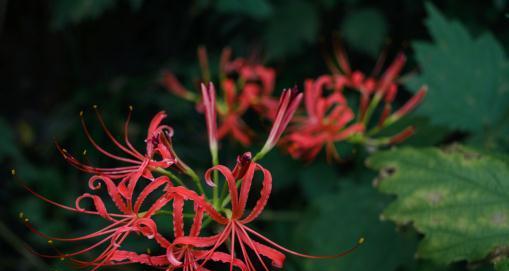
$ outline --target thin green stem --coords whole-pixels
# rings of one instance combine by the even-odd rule
[[[206,197],[205,191],[202,184],[200,179],[198,175],[190,168],[189,167],[187,172],[186,172],[191,178],[195,183],[197,187],[201,194],[205,196]]]
[[[213,188],[213,205],[217,210],[219,203],[219,173],[216,171],[213,172],[213,177],[215,186]],[[215,151],[211,150],[213,167],[219,164],[219,160],[218,156],[217,149]]]
[[[209,216],[207,216],[203,222],[202,224],[202,228],[206,228],[212,221],[211,217]]]
[[[255,162],[262,159],[265,155],[266,155],[267,151],[264,151],[265,147],[265,145],[263,149],[262,147],[262,150],[261,150],[254,156],[252,160]]]
[[[382,96],[377,92],[371,101],[371,103],[369,104],[365,114],[362,121],[363,121],[364,125],[367,126],[374,111],[378,105],[381,100]]]
[[[154,171],[161,174],[169,177],[174,180],[180,185],[186,187],[186,186],[182,180],[176,175],[171,172],[159,167],[157,168],[155,168]]]

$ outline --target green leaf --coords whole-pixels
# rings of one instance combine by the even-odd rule
[[[385,38],[387,34],[387,24],[383,15],[378,10],[369,8],[370,9],[362,9],[348,14],[344,19],[341,26],[341,32],[345,39],[349,44],[350,46],[359,51],[367,54],[375,58],[379,54]]]
[[[381,171],[377,183],[381,192],[397,195],[397,199],[384,210],[383,216],[400,224],[412,223],[418,231],[425,235],[418,248],[417,256],[434,260],[438,263],[445,264],[460,260],[475,261],[481,260],[498,250],[509,245],[509,164],[497,156],[492,156],[459,146],[453,146],[445,149],[430,148],[422,149],[404,148],[378,153],[369,158],[367,163],[369,167]]]
[[[315,254],[332,254],[353,245],[362,236],[366,239],[365,243],[349,255],[331,260],[305,260],[305,270],[311,271],[318,270],[323,271],[342,270],[357,271],[374,270],[383,271],[395,270],[399,267],[413,261],[413,255],[417,241],[415,232],[397,232],[391,224],[379,220],[379,215],[388,201],[388,197],[381,195],[367,183],[359,184],[353,184],[349,182],[342,182],[341,191],[324,194],[320,197],[316,197],[312,205],[311,214],[301,233],[306,232],[311,251]]]
[[[276,7],[274,13],[278,15],[271,17],[265,32],[265,47],[267,50],[267,58],[273,58],[284,57],[298,53],[302,50],[304,46],[314,41],[318,31],[319,23],[318,13],[315,7],[309,2],[301,0],[295,0],[293,1],[286,1],[281,3]]]
[[[509,102],[509,64],[503,48],[491,34],[487,33],[475,38],[471,36],[462,24],[445,18],[441,13],[429,3],[427,7],[429,17],[425,22],[434,42],[417,42],[413,43],[417,59],[422,70],[421,75],[409,81],[409,88],[417,90],[420,85],[425,84],[429,85],[429,92],[419,111],[430,117],[433,122],[437,124],[447,125],[453,128],[473,132],[478,132],[488,126],[493,126],[507,109]]]

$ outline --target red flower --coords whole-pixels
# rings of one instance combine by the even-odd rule
[[[397,93],[399,84],[397,80],[403,68],[406,61],[406,57],[403,53],[399,53],[382,75],[378,78],[374,77],[380,72],[386,57],[385,53],[380,57],[370,77],[365,76],[361,71],[352,71],[350,67],[346,53],[337,45],[335,53],[339,67],[333,65],[329,65],[334,74],[338,75],[339,80],[344,81],[343,85],[358,90],[361,94],[359,114],[361,119],[364,123],[368,122],[367,118],[369,118],[375,108],[383,97],[385,105],[379,124],[383,125],[386,118],[391,113],[392,105]],[[412,110],[421,102],[424,97],[427,88],[424,85],[417,93],[404,107],[405,109],[399,112],[396,116],[400,117]]]
[[[305,81],[305,106],[307,115],[297,117],[291,127],[289,135],[284,140],[287,150],[293,157],[308,160],[314,159],[323,147],[325,147],[328,159],[333,158],[338,159],[339,155],[336,149],[335,143],[341,141],[348,141],[374,147],[399,143],[413,134],[416,129],[411,126],[406,128],[401,132],[391,137],[374,138],[375,135],[383,129],[391,125],[416,107],[424,98],[426,91],[425,85],[396,112],[391,111],[398,89],[397,79],[407,59],[400,52],[380,78],[366,77],[361,71],[352,71],[348,62],[346,55],[341,49],[336,49],[336,60],[338,66],[328,63],[335,75],[323,75],[314,80],[309,79]],[[358,112],[354,112],[348,104],[344,96],[350,87],[360,93],[360,101]],[[382,101],[384,104],[375,127],[370,127],[371,118]],[[383,61],[379,61],[374,72],[375,76],[382,67]],[[325,94],[324,90],[329,90],[331,94]]]
[[[296,86],[292,89],[288,89],[284,90],[277,105],[277,109],[274,111],[276,112],[273,124],[268,137],[261,151],[255,156],[255,160],[259,160],[274,147],[281,137],[286,128],[292,119],[293,116],[300,104],[302,99],[302,93],[298,93]]]
[[[236,166],[231,170],[217,162],[217,138],[215,89],[210,83],[208,88],[202,85],[203,99],[214,166],[205,173],[205,182],[214,188],[212,205],[203,191],[198,175],[178,158],[173,150],[171,139],[173,133],[171,127],[160,124],[166,115],[162,112],[158,113],[150,123],[146,140],[146,151],[144,156],[134,148],[127,139],[128,119],[125,125],[124,145],[117,141],[106,127],[100,115],[97,116],[107,135],[118,148],[124,152],[126,156],[115,155],[100,147],[89,134],[87,127],[82,119],[84,130],[92,145],[100,152],[113,159],[124,162],[130,165],[113,168],[97,168],[78,161],[59,146],[60,151],[72,165],[88,173],[94,174],[89,180],[89,188],[95,191],[105,187],[111,201],[119,211],[115,212],[109,211],[103,198],[95,194],[85,193],[77,198],[74,207],[63,205],[50,200],[26,187],[32,194],[51,204],[73,212],[100,216],[110,224],[105,227],[90,234],[73,238],[51,237],[40,232],[26,221],[26,225],[35,233],[48,239],[51,244],[55,241],[72,242],[95,240],[93,244],[77,251],[66,253],[56,249],[58,255],[41,255],[47,257],[59,257],[68,259],[80,267],[91,267],[94,271],[101,267],[137,263],[168,270],[186,270],[207,271],[206,265],[210,260],[230,265],[230,270],[236,269],[254,271],[256,261],[269,271],[265,260],[269,259],[274,267],[282,267],[285,259],[284,252],[307,258],[320,258],[337,257],[348,253],[354,249],[332,256],[315,256],[303,254],[282,247],[251,228],[248,224],[257,218],[264,210],[272,190],[272,177],[269,171],[256,162],[275,145],[297,109],[303,96],[295,90],[284,90],[277,107],[272,129],[265,145],[254,159],[249,152],[238,157]],[[124,242],[133,233],[153,240],[167,253],[154,256],[124,249],[120,249]],[[153,217],[158,214],[168,213],[161,208],[169,205],[172,209],[173,225],[173,240],[166,239],[159,231]],[[259,172],[263,177],[260,195],[251,211],[245,212],[254,177]],[[201,195],[187,188],[178,177],[162,169],[174,166],[191,177],[200,191]],[[212,221],[223,229],[213,236],[200,236],[204,215],[208,216],[207,224]],[[194,204],[193,221],[187,236],[184,229],[184,206],[187,200]],[[92,260],[83,260],[76,257],[96,250],[100,250]],[[219,174],[226,179],[224,194],[219,197]],[[153,177],[153,172],[166,174],[182,185],[175,187],[167,176]],[[88,210],[82,207],[82,200],[91,200],[95,210]],[[149,196],[156,199],[142,211]],[[229,254],[221,251],[223,245],[229,245]],[[156,196],[154,192],[162,189],[162,195]],[[249,250],[257,257],[249,256]],[[241,255],[235,255],[240,249]]]
[[[131,178],[139,174],[148,179],[153,179],[152,170],[159,168],[167,168],[176,163],[176,158],[171,145],[171,138],[173,135],[173,129],[166,125],[162,125],[161,122],[167,115],[163,111],[159,112],[152,120],[149,126],[146,139],[146,151],[144,155],[133,147],[128,138],[128,126],[132,109],[129,110],[129,114],[124,126],[124,144],[120,143],[112,134],[106,126],[101,116],[94,105],[99,122],[108,137],[126,156],[121,156],[113,154],[97,144],[89,132],[83,117],[83,112],[80,112],[81,121],[85,133],[88,139],[94,147],[96,149],[103,154],[115,160],[128,164],[127,166],[123,166],[111,168],[105,168],[95,167],[79,161],[58,144],[57,147],[65,159],[73,166],[87,173],[102,175],[114,180],[120,180],[124,184]],[[156,157],[160,157],[160,159],[155,161]]]
[[[158,233],[156,224],[151,217],[171,200],[171,197],[166,193],[153,202],[143,213],[140,209],[148,196],[158,189],[162,188],[165,190],[172,186],[169,179],[165,176],[159,177],[145,186],[134,202],[132,197],[124,197],[113,181],[109,178],[105,176],[93,176],[89,181],[89,188],[93,190],[99,190],[104,183],[111,200],[121,213],[113,213],[108,211],[104,202],[99,196],[86,193],[76,199],[75,207],[71,207],[59,204],[50,200],[26,187],[32,193],[41,199],[49,203],[65,209],[79,213],[98,215],[107,220],[111,224],[95,232],[75,238],[69,238],[51,237],[38,231],[27,222],[26,225],[35,233],[43,237],[48,239],[51,244],[55,241],[70,242],[76,242],[95,239],[101,239],[86,248],[70,253],[66,253],[60,252],[57,248],[58,255],[41,255],[45,257],[68,259],[74,263],[81,267],[93,267],[93,271],[103,266],[123,264],[125,260],[123,257],[127,252],[118,250],[122,244],[131,233],[139,233],[149,239],[153,239],[161,245],[168,247],[170,243],[162,235]],[[87,261],[77,259],[74,257],[87,253],[102,246],[107,246],[93,260]],[[85,199],[91,199],[96,210],[94,211],[87,210],[81,207],[81,201]],[[140,256],[138,257],[130,257],[128,263],[141,262],[144,257]],[[151,265],[156,265],[161,261],[156,261]]]
[[[263,258],[269,259],[274,267],[283,267],[285,256],[281,251],[307,258],[326,258],[342,256],[352,251],[355,247],[339,254],[330,256],[312,256],[292,251],[277,244],[248,226],[248,224],[257,218],[263,211],[270,196],[272,185],[272,177],[269,171],[253,161],[250,153],[246,153],[237,159],[237,163],[233,171],[222,165],[215,166],[206,171],[205,178],[208,184],[213,186],[212,173],[217,170],[226,180],[229,192],[231,207],[226,217],[215,210],[208,202],[204,201],[194,192],[181,187],[169,189],[186,198],[194,201],[216,222],[224,226],[223,230],[216,235],[207,237],[192,236],[184,236],[178,237],[173,241],[173,246],[190,246],[207,248],[205,254],[200,254],[198,258],[201,262],[200,267],[210,260],[214,260],[214,256],[222,245],[230,243],[230,249],[229,261],[223,260],[230,263],[230,270],[241,261],[247,270],[255,270],[254,261],[258,261],[263,266],[265,270],[269,270]],[[261,172],[263,177],[260,195],[251,211],[246,214],[246,207],[254,176],[257,171]],[[242,256],[242,261],[236,257],[236,246],[239,246]],[[256,260],[250,257],[248,250],[252,251],[256,257]],[[237,188],[237,180],[241,183],[239,191]],[[266,244],[253,240],[257,239]]]
[[[237,267],[241,270],[247,270],[243,262],[237,258],[231,259],[228,254],[221,252],[215,251],[209,254],[207,250],[203,249],[204,243],[202,242],[196,242],[191,244],[182,244],[174,243],[169,247],[167,249],[167,253],[166,255],[169,263],[171,264],[168,270],[174,270],[178,269],[187,270],[208,270],[202,267],[206,260],[210,260],[218,262],[229,263]],[[173,214],[174,236],[175,240],[182,238],[198,238],[201,230],[204,211],[202,207],[203,200],[197,201],[194,202],[194,213],[193,223],[187,236],[184,234],[184,217],[183,213],[184,201],[189,198],[180,195],[176,190],[173,202]]]
[[[216,112],[216,94],[214,86],[211,82],[208,87],[203,84],[201,86],[203,103],[205,110],[206,122],[209,140],[209,144],[212,155],[217,155],[218,141],[217,125]]]
[[[320,150],[325,146],[328,157],[338,157],[336,149],[334,145],[335,142],[344,140],[350,136],[364,131],[364,125],[357,123],[351,123],[355,116],[340,91],[336,91],[325,97],[323,93],[324,88],[330,88],[334,87],[332,77],[328,76],[322,76],[315,80],[307,80],[305,83],[305,104],[307,117],[297,117],[288,135],[285,139],[290,154],[295,158],[302,158],[306,160],[310,160],[316,157]]]
[[[217,133],[217,139],[220,140],[227,136],[231,136],[243,145],[250,145],[254,133],[244,121],[242,118],[249,109],[253,109],[263,116],[271,119],[275,118],[277,106],[277,99],[271,96],[274,89],[275,77],[275,71],[271,68],[266,67],[259,64],[255,61],[249,61],[242,58],[238,58],[231,60],[231,50],[227,48],[222,51],[219,66],[219,82],[218,86],[222,91],[222,95],[218,99],[216,106],[216,111],[219,118],[219,123]],[[196,95],[185,88],[170,71],[163,71],[163,85],[174,94],[183,98],[197,103],[200,111],[206,106],[204,100],[200,101]],[[198,52],[202,74],[202,81],[208,84],[210,81],[210,76],[208,60],[206,50],[201,47]]]

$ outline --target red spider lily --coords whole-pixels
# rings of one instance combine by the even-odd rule
[[[167,253],[166,255],[169,262],[171,264],[168,270],[175,270],[179,269],[192,271],[193,270],[208,270],[203,267],[204,262],[207,260],[226,263],[230,263],[241,270],[246,270],[244,263],[240,260],[236,258],[231,259],[228,254],[221,252],[215,251],[209,254],[207,250],[203,249],[202,244],[200,243],[182,245],[174,243],[169,247],[167,249]],[[184,218],[183,213],[184,201],[189,198],[179,195],[178,190],[173,198],[173,212],[174,238],[177,239],[186,237],[191,238],[197,238],[200,233],[204,211],[200,205],[202,204],[203,200],[197,201],[194,202],[194,213],[193,223],[189,231],[189,235],[185,236],[184,229]]]
[[[391,112],[392,108],[392,104],[396,96],[398,89],[398,84],[397,80],[403,68],[406,61],[406,57],[403,53],[399,53],[383,74],[378,78],[375,77],[379,72],[385,60],[385,52],[380,58],[373,72],[373,76],[366,77],[361,71],[352,71],[346,53],[338,46],[336,46],[335,53],[339,69],[329,61],[329,66],[333,72],[338,75],[337,79],[344,83],[342,85],[358,90],[361,94],[359,114],[360,118],[364,123],[368,122],[373,110],[383,97],[385,104],[379,123],[381,126],[390,124],[384,122]],[[394,114],[394,118],[399,118],[415,108],[424,98],[426,91],[426,87],[422,87],[412,99],[408,101],[398,113]]]
[[[242,58],[237,58],[230,61],[231,54],[231,50],[227,48],[222,52],[219,64],[219,82],[218,87],[222,90],[222,94],[215,107],[219,118],[219,123],[217,133],[217,139],[220,140],[227,136],[231,136],[243,145],[250,145],[254,133],[242,119],[244,115],[250,108],[255,110],[261,115],[271,119],[275,117],[277,105],[277,100],[271,96],[274,88],[275,76],[275,71],[271,68],[260,65]],[[199,101],[197,96],[182,85],[170,71],[163,71],[163,84],[169,91],[178,96],[197,103],[200,111],[205,107],[205,101]],[[202,71],[202,80],[206,83],[210,82],[210,76],[208,60],[206,50],[200,46],[198,54]]]
[[[331,76],[323,75],[314,80],[309,79],[305,81],[305,106],[307,115],[296,119],[291,128],[289,134],[284,141],[289,153],[295,158],[301,158],[307,160],[313,160],[324,146],[328,159],[332,158],[339,159],[339,155],[335,146],[335,142],[348,140],[354,143],[360,143],[370,146],[388,145],[398,143],[413,135],[415,127],[408,127],[398,134],[387,138],[371,138],[383,129],[391,125],[416,107],[423,99],[426,93],[425,85],[408,101],[398,111],[392,112],[392,106],[398,90],[398,84],[397,79],[405,63],[406,59],[403,54],[399,54],[380,78],[367,77],[360,71],[352,71],[348,62],[346,55],[341,49],[336,49],[337,67],[332,62],[328,63],[335,74]],[[356,113],[350,108],[344,96],[346,88],[353,88],[361,94],[359,109]],[[384,105],[377,123],[375,127],[370,127],[370,119],[378,106],[383,101]],[[384,62],[380,60],[375,69],[375,75]],[[331,94],[325,95],[323,90],[330,90]]]
[[[283,133],[286,128],[290,122],[295,112],[298,108],[301,102],[303,95],[302,93],[298,93],[296,86],[292,89],[283,90],[279,103],[278,102],[276,113],[272,127],[268,137],[262,149],[255,158],[256,161],[261,158],[273,148],[279,140]]]
[[[129,166],[124,166],[112,168],[100,168],[89,165],[80,161],[70,154],[57,143],[57,147],[67,161],[75,167],[87,173],[104,175],[114,180],[120,179],[123,183],[132,175],[142,171],[142,176],[148,179],[153,179],[151,171],[156,168],[168,168],[176,162],[176,158],[171,146],[171,138],[173,135],[173,129],[166,125],[162,125],[161,122],[167,115],[163,111],[159,112],[152,120],[149,126],[146,139],[146,151],[144,155],[133,147],[128,138],[128,127],[132,109],[129,110],[129,114],[124,126],[124,144],[120,143],[112,134],[106,126],[101,116],[98,112],[95,106],[94,107],[98,119],[103,129],[108,137],[126,156],[115,155],[98,145],[91,135],[85,122],[83,116],[83,112],[80,112],[81,121],[85,134],[95,149],[107,156],[115,160],[129,164]],[[161,160],[155,160],[158,155]]]
[[[128,126],[132,109],[130,111],[127,119],[124,125],[124,139],[125,143],[121,144],[112,134],[106,126],[100,114],[94,105],[100,123],[107,136],[126,156],[120,156],[112,153],[99,146],[92,137],[83,118],[83,113],[80,113],[82,125],[85,133],[94,148],[103,154],[115,160],[128,164],[128,166],[124,166],[105,168],[95,167],[80,161],[70,154],[68,151],[57,144],[58,149],[66,160],[72,165],[82,171],[107,177],[118,182],[120,192],[124,195],[131,193],[135,186],[141,176],[150,180],[154,179],[152,171],[163,170],[173,166],[178,170],[192,177],[195,176],[194,172],[178,157],[173,149],[172,142],[173,130],[169,125],[160,124],[167,115],[162,111],[156,114],[150,123],[145,141],[146,145],[146,153],[142,154],[132,146],[128,138]]]
[[[76,199],[75,207],[71,207],[60,204],[50,200],[26,187],[32,194],[45,201],[56,206],[75,212],[80,213],[97,215],[108,221],[109,225],[95,232],[75,238],[68,238],[52,237],[38,231],[27,222],[26,223],[30,230],[39,235],[48,239],[51,245],[53,241],[72,242],[76,242],[97,239],[101,239],[86,248],[70,253],[65,253],[61,252],[57,249],[58,255],[41,255],[45,257],[67,259],[81,267],[93,267],[92,271],[104,266],[124,264],[126,252],[118,250],[122,244],[131,233],[138,233],[149,239],[153,239],[162,246],[168,247],[170,243],[157,231],[157,227],[155,223],[152,219],[153,215],[167,204],[171,199],[170,194],[166,193],[149,206],[146,211],[142,212],[141,208],[148,196],[158,189],[162,188],[166,190],[172,186],[169,178],[165,176],[159,177],[145,186],[138,195],[134,202],[132,196],[126,197],[120,192],[113,180],[105,176],[95,176],[89,179],[89,188],[93,190],[98,190],[104,184],[111,199],[120,213],[112,213],[108,211],[104,202],[99,196],[86,193]],[[76,259],[75,257],[89,252],[97,248],[106,245],[102,252],[91,261],[87,261]],[[94,211],[87,210],[81,207],[81,201],[85,199],[91,199],[96,210]],[[144,256],[130,257],[129,262],[141,262]],[[154,261],[154,265],[158,265],[161,261]]]
[[[364,131],[364,125],[359,123],[351,123],[355,116],[353,112],[348,105],[342,93],[337,91],[327,96],[323,96],[323,88],[333,88],[333,80],[331,76],[322,76],[315,80],[307,80],[305,83],[305,105],[307,116],[295,119],[294,125],[291,127],[289,135],[285,138],[285,142],[288,146],[288,150],[291,155],[296,158],[302,158],[308,160],[314,159],[321,149],[325,146],[328,157],[332,156],[337,158],[338,156],[334,143],[345,139],[353,135]]]
[[[201,86],[202,91],[203,103],[205,110],[206,122],[209,139],[209,144],[211,152],[213,156],[217,155],[218,139],[217,129],[216,108],[215,109],[216,103],[216,94],[214,86],[211,82],[207,88],[203,83]]]
[[[269,171],[253,161],[250,153],[246,153],[237,159],[237,163],[233,171],[222,165],[217,165],[209,169],[205,175],[205,179],[209,185],[214,186],[212,179],[212,173],[217,170],[225,179],[228,187],[231,205],[229,215],[225,217],[214,209],[212,205],[205,201],[194,192],[181,187],[170,188],[169,191],[173,191],[186,199],[191,199],[199,206],[216,222],[224,226],[223,230],[214,236],[202,237],[194,235],[177,237],[173,242],[173,246],[190,246],[207,248],[206,253],[198,255],[202,266],[209,260],[214,260],[214,256],[220,246],[229,242],[230,248],[229,262],[231,271],[236,262],[240,261],[236,256],[236,246],[239,245],[242,256],[242,261],[245,266],[245,270],[255,270],[254,261],[248,253],[248,249],[254,253],[258,262],[263,266],[264,270],[269,270],[263,258],[271,260],[273,266],[281,268],[284,264],[285,256],[281,251],[307,258],[322,258],[339,257],[351,252],[355,247],[339,254],[330,256],[316,256],[303,254],[284,248],[251,228],[247,225],[258,217],[263,211],[270,196],[272,185],[272,177]],[[256,171],[261,173],[263,177],[260,195],[252,210],[246,214],[246,205]],[[266,245],[254,240],[252,237],[266,243]],[[240,181],[240,190],[237,189],[237,181]],[[196,263],[196,255],[195,260],[190,262]],[[169,254],[175,254],[172,250]]]
[[[176,270],[203,271],[208,271],[201,265],[208,251],[203,249],[198,243],[197,245],[189,244],[185,245],[173,244],[159,235],[158,243],[168,251],[165,255],[154,256],[146,254],[139,254],[129,251],[116,251],[110,260],[110,265],[115,265],[137,263],[157,267],[164,267],[170,271]],[[166,199],[173,199],[173,231],[175,239],[184,237],[184,216],[183,209],[185,200],[190,198],[180,195],[181,191],[186,191],[192,194],[194,199],[201,199],[194,202],[194,213],[193,222],[189,232],[189,237],[198,237],[201,230],[204,211],[200,205],[204,203],[204,198],[199,196],[193,192],[182,187],[176,188],[167,188]],[[241,270],[247,270],[243,262],[238,259],[231,260],[229,255],[225,253],[215,251],[208,256],[207,260],[225,263],[230,263]]]

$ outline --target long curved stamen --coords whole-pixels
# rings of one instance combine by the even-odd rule
[[[217,238],[217,240],[211,249],[204,255],[203,256],[203,261],[200,265],[200,268],[203,268],[204,266],[210,259],[212,255],[226,239],[228,236],[231,229],[232,225],[229,223]]]
[[[143,155],[137,150],[136,150],[130,142],[128,136],[128,132],[129,124],[131,117],[133,109],[133,107],[131,106],[129,106],[129,111],[126,120],[124,124],[124,140],[126,144],[131,151],[139,157],[137,158],[143,157]]]
[[[230,238],[231,238],[230,256],[230,271],[233,271],[233,264],[235,252],[235,236],[236,238],[235,231],[235,227],[232,227],[231,234]]]
[[[100,152],[109,157],[113,159],[130,163],[139,163],[139,161],[128,158],[118,156],[111,153],[107,151],[98,145],[91,135],[84,119],[83,112],[82,110],[80,113],[80,120],[85,134],[90,143]],[[130,152],[127,152],[124,146],[120,145],[113,137],[109,131],[103,126],[102,119],[100,119],[101,125],[110,139],[118,144],[117,146],[124,151],[129,154],[135,157],[136,159],[137,157]]]
[[[53,247],[57,253],[59,255],[53,255],[43,254],[36,252],[32,250],[31,252],[41,257],[48,258],[69,258],[78,255],[80,255],[92,250],[97,247],[103,244],[107,241],[113,238],[113,235],[111,235],[84,249],[75,252],[69,253],[63,253],[60,251],[55,247]]]
[[[120,224],[125,222],[130,218],[126,218],[114,223],[97,231],[83,236],[72,238],[65,238],[50,236],[38,230],[34,227],[28,222],[24,222],[25,226],[32,232],[46,239],[48,239],[48,242],[56,241],[69,242],[86,240],[100,236],[116,231],[118,229],[111,229]]]
[[[78,213],[82,213],[94,215],[99,215],[99,212],[94,211],[80,210],[76,208],[64,205],[51,200],[34,191],[26,185],[23,183],[20,184],[28,191],[35,196],[48,203],[66,210],[76,212]],[[115,217],[123,217],[125,218],[130,216],[122,214],[109,213],[110,216]]]
[[[250,258],[243,242],[241,241],[239,241],[239,245],[240,245],[243,256],[243,258],[247,265],[250,270],[256,270],[256,269],[253,264]]]
[[[68,163],[79,170],[90,173],[95,174],[105,174],[114,176],[116,178],[120,178],[124,176],[128,175],[139,168],[139,166],[129,166],[114,168],[102,168],[96,167],[82,163],[73,156],[65,149],[58,144],[58,142],[55,142],[57,149]],[[136,164],[141,164],[141,161],[137,161]]]
[[[301,257],[313,259],[325,259],[336,258],[344,256],[349,254],[355,250],[361,245],[364,243],[364,239],[360,238],[356,244],[356,245],[349,249],[333,255],[312,255],[300,253],[286,248],[272,241],[266,237],[255,231],[246,226],[242,227],[247,231],[248,231],[262,240],[279,249],[288,253]]]
[[[240,232],[240,233],[244,238],[239,237],[240,240],[249,242],[248,243],[248,246],[253,250],[259,261],[262,265],[266,271],[269,271],[269,268],[268,268],[260,255],[259,251],[258,250],[253,242],[243,228],[243,226],[242,225],[238,225]]]
[[[117,249],[119,248],[112,244],[110,246],[112,247],[109,253],[104,253],[104,257],[105,259],[100,262],[95,268],[90,271],[93,271],[98,270],[98,269],[106,264],[114,255],[115,251],[119,250]],[[126,239],[129,234],[129,232],[125,232],[121,238],[121,240],[116,243],[122,243]]]

